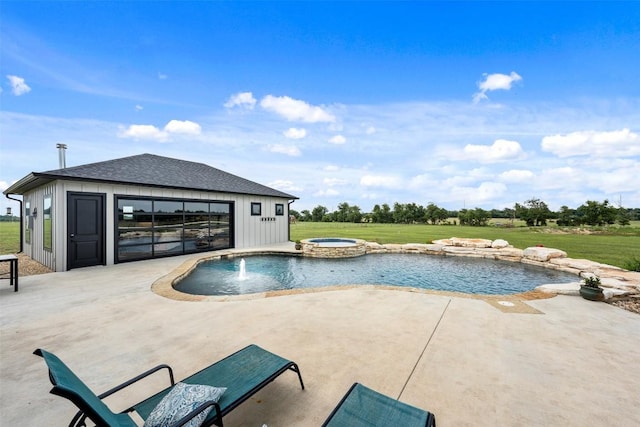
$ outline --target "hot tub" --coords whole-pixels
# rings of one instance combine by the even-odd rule
[[[336,238],[331,237],[327,238],[318,238],[306,239],[301,241],[303,254],[305,256],[323,258],[343,258],[360,256],[366,254],[366,241],[360,239],[342,238]]]

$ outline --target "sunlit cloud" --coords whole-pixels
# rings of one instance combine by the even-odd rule
[[[563,135],[561,134],[543,137],[541,144],[543,151],[550,152],[560,157],[565,157],[589,155],[605,157],[628,157],[640,155],[640,136],[626,128],[607,132],[587,131],[578,131]]]
[[[293,139],[301,139],[305,137],[306,137],[307,133],[306,129],[302,128],[290,128],[283,132],[283,134],[286,138]]]
[[[508,171],[503,172],[499,175],[499,179],[504,182],[511,183],[524,183],[529,182],[535,177],[534,173],[528,170],[517,170],[513,169]]]
[[[318,106],[313,106],[303,101],[294,99],[287,96],[275,97],[277,96],[267,95],[260,102],[261,108],[279,115],[290,121],[298,121],[311,123],[324,122],[335,122],[335,116]]]
[[[201,132],[201,126],[197,123],[188,120],[182,121],[176,120],[172,120],[165,126],[164,130],[169,133],[175,133],[195,135],[199,135]]]
[[[338,178],[323,178],[323,183],[328,186],[336,186],[345,185],[349,182],[347,180]]]
[[[118,136],[122,138],[130,138],[138,140],[155,140],[160,142],[164,142],[169,140],[171,134],[199,135],[201,132],[201,126],[194,122],[190,121],[170,120],[162,130],[153,125],[131,125],[125,129],[121,128]]]
[[[366,175],[360,178],[360,185],[367,187],[392,188],[390,189],[398,188],[402,188],[402,180],[400,177],[392,175]]]
[[[225,102],[224,106],[229,109],[236,107],[252,110],[255,106],[257,101],[253,96],[252,92],[242,92],[233,95]]]
[[[303,188],[294,184],[294,182],[287,180],[276,180],[268,183],[267,182],[267,186],[280,190],[280,191],[292,193],[294,192],[303,191]]]
[[[472,96],[475,103],[482,101],[480,100],[488,99],[487,92],[497,90],[510,90],[514,82],[522,80],[522,77],[515,72],[511,72],[509,75],[497,73],[493,74],[484,74],[484,80],[478,83],[479,91]]]
[[[482,162],[490,163],[523,158],[525,154],[520,145],[517,141],[498,139],[491,145],[479,145],[469,144],[465,146],[463,150],[466,159]]]
[[[334,197],[340,195],[340,192],[332,188],[328,188],[330,189],[322,190],[318,191],[314,193],[313,194],[314,197]]]
[[[279,144],[268,145],[268,149],[270,152],[284,154],[290,156],[296,157],[301,155],[301,151],[297,148],[298,147]]]
[[[31,89],[25,82],[24,78],[13,75],[6,75],[12,92],[15,96],[20,96],[25,94],[31,91]]]
[[[131,125],[122,131],[117,135],[123,138],[130,138],[138,140],[142,140],[149,139],[147,140],[167,141],[169,136],[167,132],[163,131],[152,125]]]
[[[332,137],[327,141],[333,144],[340,145],[345,143],[346,142],[346,138],[344,136],[340,135],[336,135]]]

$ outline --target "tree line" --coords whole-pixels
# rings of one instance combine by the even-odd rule
[[[350,205],[346,202],[340,203],[335,211],[330,212],[327,207],[319,205],[311,210],[290,210],[290,214],[298,221],[329,222],[412,224],[420,223],[454,225],[486,226],[492,218],[511,220],[523,220],[529,226],[546,226],[548,221],[554,220],[559,226],[580,226],[584,225],[599,226],[616,224],[629,225],[631,220],[640,220],[640,208],[625,208],[612,206],[607,199],[602,202],[588,200],[575,210],[563,205],[559,211],[552,212],[544,201],[534,198],[517,204],[512,208],[486,210],[478,208],[453,211],[442,208],[433,203],[422,206],[415,203],[394,203],[392,207],[385,203],[381,205],[376,204],[371,212],[365,213],[356,205]]]

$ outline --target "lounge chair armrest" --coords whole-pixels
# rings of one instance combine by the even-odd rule
[[[213,406],[217,416],[217,420],[222,420],[221,410],[219,404],[214,401],[208,401],[203,403],[186,415],[181,419],[172,424],[170,427],[176,427],[183,426],[195,417],[204,410],[211,406]]]
[[[97,396],[102,399],[131,385],[145,378],[154,373],[163,369],[167,369],[169,375],[171,386],[175,385],[174,377],[172,368],[168,365],[164,364],[161,364],[140,374],[121,384]]]

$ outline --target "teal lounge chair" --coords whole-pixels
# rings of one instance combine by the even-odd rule
[[[159,365],[99,395],[93,393],[57,356],[39,348],[33,353],[43,357],[49,369],[49,377],[54,386],[50,393],[69,399],[80,409],[68,426],[84,426],[87,417],[98,426],[118,427],[137,426],[129,413],[136,411],[144,421],[163,398],[175,385],[172,369],[167,365]],[[284,372],[290,370],[296,372],[303,390],[304,386],[298,366],[294,363],[254,345],[249,345],[243,349],[184,379],[181,383],[207,385],[226,388],[218,402],[206,401],[173,425],[179,426],[186,423],[207,408],[213,407],[203,422],[203,426],[223,426],[223,417]],[[164,369],[168,371],[170,386],[120,413],[113,413],[101,399],[111,395],[148,376]]]
[[[379,393],[360,384],[355,382],[324,423],[322,427],[386,427],[391,426],[414,427],[435,427],[435,416],[429,412],[406,404]]]

